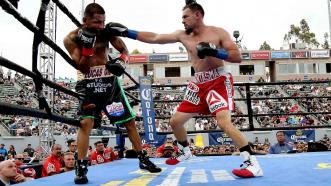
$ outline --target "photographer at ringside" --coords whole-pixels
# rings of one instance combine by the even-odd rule
[[[167,158],[172,157],[174,153],[177,154],[178,152],[178,147],[175,145],[174,144],[173,138],[172,137],[168,137],[165,142],[164,144],[157,148],[157,157],[162,158]]]

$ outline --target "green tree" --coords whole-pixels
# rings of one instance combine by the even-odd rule
[[[269,44],[268,44],[265,40],[262,45],[261,45],[259,50],[273,50]]]
[[[131,53],[132,54],[141,54],[141,53],[138,49],[134,49]]]
[[[290,42],[294,40],[296,44],[297,43],[302,43],[306,45],[306,47],[311,48],[315,47],[318,48],[320,44],[319,43],[316,39],[315,35],[316,34],[312,32],[311,33],[310,28],[306,20],[304,19],[302,19],[299,26],[297,26],[293,24],[290,26],[290,30],[284,37],[284,42],[287,42],[285,43],[290,44]]]
[[[329,40],[329,36],[327,32],[324,34],[324,41],[322,45],[322,48],[327,49],[329,49],[330,46],[328,40]]]

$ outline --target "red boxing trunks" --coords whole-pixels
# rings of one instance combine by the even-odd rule
[[[219,67],[219,68],[208,71],[195,73],[195,77],[196,81],[191,82],[187,85],[185,94],[184,99],[178,107],[177,111],[182,112],[188,113],[211,114],[215,115],[218,112],[222,110],[230,110],[230,111],[234,109],[234,102],[233,97],[234,93],[233,84],[233,78],[231,74],[227,72],[225,72],[223,67]]]

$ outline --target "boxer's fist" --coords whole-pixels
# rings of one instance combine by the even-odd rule
[[[106,67],[108,71],[116,76],[122,76],[125,71],[125,65],[127,61],[127,56],[123,54],[121,56],[114,59],[110,59],[106,64]]]
[[[106,23],[104,31],[107,35],[118,36],[127,37],[128,35],[128,28],[121,24],[119,23],[111,22],[107,24]]]
[[[137,39],[138,32],[137,31],[128,29],[127,27],[119,23],[111,22],[107,24],[106,25],[104,31],[105,34],[107,35],[116,36],[127,37],[133,39]]]
[[[228,57],[228,52],[223,49],[217,49],[215,45],[211,43],[205,42],[201,42],[196,46],[197,52],[197,54],[200,59],[204,59],[206,56],[210,56],[215,57],[221,59],[227,59]]]
[[[93,49],[96,39],[96,34],[88,31],[87,30],[82,28],[83,29],[79,29],[78,34],[78,39],[79,41],[82,45],[83,46],[82,51],[82,55],[85,56],[93,56],[94,52],[94,49]]]

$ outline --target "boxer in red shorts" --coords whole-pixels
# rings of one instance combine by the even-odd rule
[[[239,148],[244,161],[240,169],[233,169],[233,174],[240,177],[251,177],[262,176],[263,172],[254,156],[246,138],[231,122],[231,111],[234,107],[233,98],[233,82],[231,74],[224,71],[225,61],[233,63],[241,63],[241,54],[236,45],[231,38],[229,33],[225,29],[218,27],[205,25],[203,21],[204,13],[202,6],[193,0],[186,0],[186,4],[183,9],[182,16],[182,22],[185,29],[175,31],[169,34],[159,34],[151,32],[144,32],[132,30],[118,23],[109,23],[104,30],[118,36],[126,37],[148,43],[162,44],[180,42],[185,46],[196,74],[195,75],[195,80],[188,85],[184,100],[180,105],[177,111],[170,120],[170,124],[177,140],[181,147],[181,154],[177,157],[166,159],[167,164],[174,165],[184,160],[190,159],[192,156],[187,139],[187,133],[184,124],[191,118],[199,114],[211,114],[215,115],[218,125],[234,142]]]

